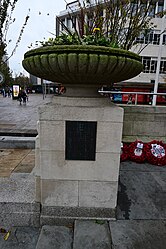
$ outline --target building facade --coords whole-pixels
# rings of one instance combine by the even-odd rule
[[[137,83],[136,86],[143,85],[149,87],[154,85],[155,81],[158,80],[160,86],[164,86],[166,83],[166,20],[165,16],[156,15],[166,9],[166,0],[161,0],[155,1],[153,7],[148,15],[152,17],[152,22],[154,23],[155,27],[149,34],[148,36],[141,35],[137,39],[137,44],[130,50],[139,54],[142,58],[142,62],[144,66],[143,72],[136,77],[126,81],[126,85],[132,85],[132,83]],[[74,31],[73,23],[78,29],[78,24],[77,15],[79,12],[79,5],[78,1],[74,1],[66,5],[66,9],[60,12],[56,19],[56,34],[57,36],[63,32],[64,32],[63,24],[68,27],[71,31]],[[95,4],[95,0],[92,0],[92,4]],[[61,20],[61,22],[58,21]],[[71,20],[72,17],[72,22]]]

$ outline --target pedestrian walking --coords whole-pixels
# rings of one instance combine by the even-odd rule
[[[20,106],[22,102],[22,94],[21,90],[18,94],[18,101],[20,102]]]
[[[22,93],[22,95],[23,103],[26,104],[27,99],[27,95],[25,91],[25,89]]]

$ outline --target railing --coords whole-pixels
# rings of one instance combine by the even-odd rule
[[[105,94],[128,94],[133,96],[133,95],[135,96],[134,103],[136,105],[137,105],[138,99],[138,95],[148,95],[153,97],[154,95],[161,96],[166,96],[166,93],[161,93],[145,92],[132,92],[116,91],[104,91],[100,90],[97,92]],[[166,104],[166,99],[165,102]]]

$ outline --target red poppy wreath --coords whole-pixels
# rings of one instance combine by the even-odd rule
[[[124,143],[121,143],[121,151],[120,160],[121,162],[126,161],[129,157],[128,145]]]
[[[129,156],[130,160],[138,163],[143,163],[146,159],[145,145],[144,144],[142,141],[136,141],[132,143],[129,146]]]
[[[162,141],[158,141],[154,140],[146,144],[145,148],[146,152],[146,156],[149,163],[154,164],[152,165],[162,166],[166,165],[166,143],[165,145]]]

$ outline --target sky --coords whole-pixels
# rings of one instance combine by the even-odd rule
[[[13,14],[13,18],[16,18],[16,21],[10,25],[7,39],[13,41],[8,44],[8,55],[10,56],[12,50],[19,35],[19,33],[24,22],[29,9],[30,9],[30,17],[26,26],[20,43],[14,55],[10,58],[9,62],[9,66],[13,72],[13,76],[18,75],[20,72],[27,76],[29,74],[23,69],[22,65],[22,61],[24,57],[24,53],[28,51],[31,43],[35,46],[35,41],[41,41],[45,38],[54,37],[48,32],[55,33],[55,16],[59,14],[60,11],[65,10],[66,6],[65,0],[27,0],[29,1],[22,0],[18,0],[16,7]],[[72,0],[67,0],[67,2],[72,2]]]

